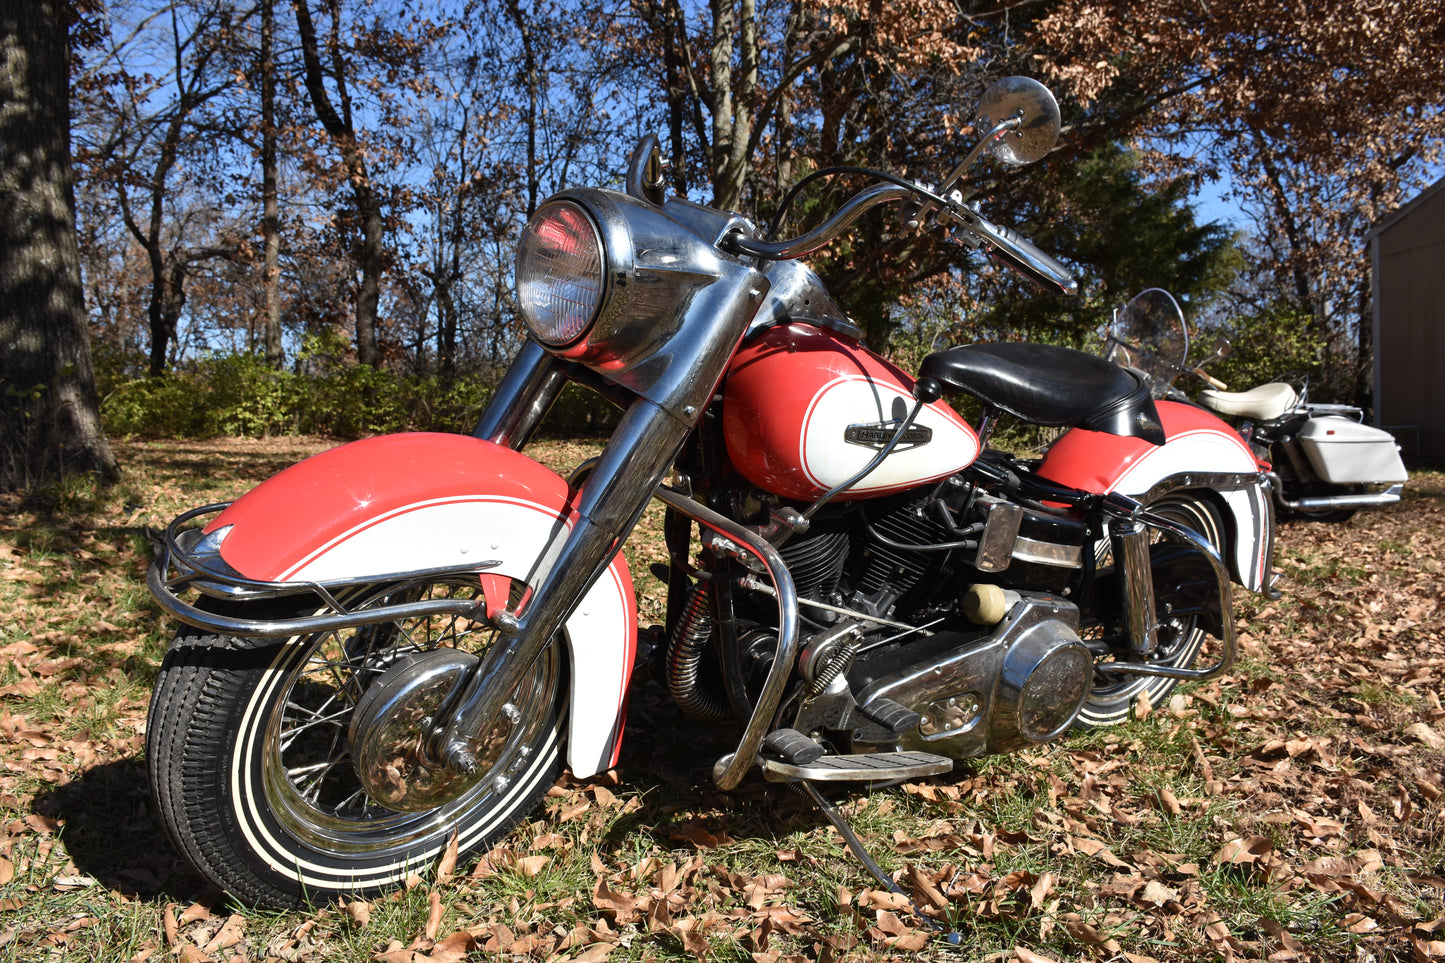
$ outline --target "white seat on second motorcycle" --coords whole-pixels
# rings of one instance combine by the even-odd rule
[[[1270,383],[1242,392],[1233,392],[1205,389],[1200,392],[1197,400],[1203,406],[1222,414],[1264,421],[1277,419],[1297,404],[1299,400],[1294,388],[1284,383]]]

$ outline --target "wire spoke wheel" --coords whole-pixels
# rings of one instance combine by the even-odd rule
[[[152,703],[148,742],[152,787],[158,810],[174,842],[206,876],[241,899],[272,905],[294,905],[335,894],[369,893],[398,880],[440,855],[455,830],[462,851],[494,840],[530,811],[559,770],[559,699],[562,665],[557,646],[549,646],[474,748],[480,764],[465,778],[437,765],[427,772],[406,771],[406,778],[428,780],[426,803],[396,809],[357,773],[357,720],[373,688],[427,662],[450,668],[431,684],[408,690],[410,712],[370,719],[366,732],[383,732],[393,740],[380,749],[409,744],[420,752],[435,714],[467,666],[486,654],[496,635],[488,623],[454,615],[404,619],[274,642],[182,634],[167,655]],[[443,598],[484,601],[478,578],[460,576],[359,589],[344,600],[354,610]],[[278,617],[276,612],[257,613],[255,606],[277,607],[270,602],[238,606],[249,617]],[[385,767],[412,757],[401,751],[382,763],[382,780],[390,774]]]

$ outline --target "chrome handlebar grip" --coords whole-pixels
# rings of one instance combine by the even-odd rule
[[[979,248],[993,260],[1030,279],[1056,294],[1071,295],[1077,293],[1078,284],[1070,271],[1027,239],[1009,229],[993,223],[967,208],[950,207],[948,215],[968,233]]]

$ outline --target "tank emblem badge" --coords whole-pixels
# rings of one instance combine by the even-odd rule
[[[897,433],[897,422],[880,422],[869,424],[857,424],[848,426],[843,434],[846,443],[882,450]],[[895,452],[922,446],[931,442],[933,434],[931,427],[914,425],[905,432],[894,450]]]

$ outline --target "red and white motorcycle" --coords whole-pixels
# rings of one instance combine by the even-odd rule
[[[147,747],[154,803],[175,845],[203,875],[249,904],[289,905],[387,888],[439,856],[455,833],[462,852],[486,847],[531,812],[564,765],[583,778],[616,763],[638,639],[633,581],[619,549],[652,498],[664,502],[669,553],[666,676],[672,697],[689,716],[737,732],[737,749],[716,761],[712,778],[726,790],[756,771],[769,781],[882,783],[949,771],[955,760],[1052,741],[1071,729],[1117,723],[1142,696],[1158,703],[1178,681],[1216,677],[1234,658],[1231,583],[1260,592],[1269,579],[1273,524],[1263,468],[1233,430],[1200,408],[1153,399],[1138,375],[1085,352],[1034,344],[972,344],[930,354],[915,378],[870,351],[814,273],[800,262],[878,204],[901,203],[917,229],[938,230],[1060,293],[1075,290],[1068,271],[1028,242],[967,208],[953,185],[984,150],[1011,165],[1038,160],[1056,141],[1060,114],[1051,94],[1032,80],[1008,77],[984,93],[975,123],[983,138],[937,191],[883,173],[810,234],[771,241],[744,217],[665,195],[657,141],[645,138],[633,156],[624,191],[570,188],[546,201],[526,226],[515,263],[519,302],[529,335],[472,436],[423,433],[378,437],[341,446],[293,466],[230,504],[201,507],[175,520],[148,582],[163,606],[185,624],[162,664],[149,716]],[[522,452],[565,382],[586,385],[625,410],[600,456],[564,480]],[[985,447],[1002,417],[1068,429],[1037,464]],[[964,394],[984,412],[974,426],[946,403]]]

